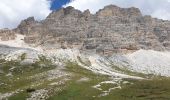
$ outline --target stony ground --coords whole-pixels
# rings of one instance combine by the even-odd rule
[[[53,64],[49,59],[41,57],[42,59],[32,64],[21,65],[20,61],[15,60],[8,61],[1,59],[1,67],[0,86],[1,84],[0,91],[0,99],[5,100],[3,99],[16,100],[74,100],[110,100],[114,99],[119,100],[148,100],[156,98],[160,100],[166,100],[170,99],[169,95],[170,91],[169,87],[170,79],[168,78],[157,76],[150,76],[150,77],[146,74],[132,72],[129,70],[122,69],[115,66],[113,66],[111,70],[104,67],[103,65],[103,70],[99,68],[90,69],[91,67],[86,66],[91,66],[97,62],[89,63],[86,59],[78,57],[79,64],[76,61],[60,59],[65,64],[61,65],[58,63]],[[103,64],[98,62],[97,64]],[[114,72],[109,72],[108,70],[112,71]],[[95,59],[90,59],[93,60]]]
[[[167,63],[161,65],[166,66],[169,60],[165,60],[165,59],[169,57],[167,52],[163,52],[149,51],[142,50],[129,54],[123,55],[103,56],[98,55],[94,54],[87,54],[81,53],[75,49],[59,49],[59,50],[39,52],[35,50],[29,49],[14,48],[4,47],[7,55],[1,55],[0,64],[0,99],[5,100],[69,100],[107,100],[113,100],[111,99],[120,100],[148,100],[152,99],[165,100],[169,100],[170,86],[170,80],[168,77],[169,74],[163,71],[160,71],[162,74],[157,74],[157,72],[151,70],[158,70],[160,62],[150,63],[146,61],[145,64],[150,64],[150,67],[146,67],[146,70],[142,70],[146,66],[141,64],[141,70],[136,70],[134,69],[140,66],[133,66],[142,63],[144,58],[151,59],[157,58],[156,61],[163,60]],[[143,52],[145,55],[141,56]],[[135,64],[130,64],[133,62]],[[148,55],[152,55],[151,57]]]

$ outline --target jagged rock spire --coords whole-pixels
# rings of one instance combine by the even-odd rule
[[[128,8],[121,8],[115,5],[107,5],[109,6],[105,6],[102,10],[101,8],[96,14],[99,16],[104,16],[102,17],[111,16],[142,16],[142,15],[139,9],[134,7]]]

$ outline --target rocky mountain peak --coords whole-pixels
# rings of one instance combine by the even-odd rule
[[[54,18],[58,18],[64,16],[64,8],[61,8],[61,9],[54,11],[49,14],[46,19]]]
[[[139,9],[139,8],[132,7],[127,9],[125,8],[123,9],[126,9],[125,12],[126,13],[133,16],[142,16],[142,14],[140,10]]]
[[[20,22],[22,23],[19,25],[30,25],[35,23],[36,22],[34,17],[30,17],[26,19]]]
[[[33,17],[23,20],[16,30],[18,30],[17,32],[25,35],[25,42],[31,44],[37,44],[43,46],[47,49],[55,48],[77,48],[81,50],[87,50],[94,51],[98,53],[107,54],[105,53],[111,54],[114,52],[120,52],[131,51],[141,49],[150,49],[162,51],[163,50],[170,50],[170,22],[168,21],[156,19],[149,16],[143,16],[138,8],[133,7],[129,8],[121,8],[117,6],[113,5],[109,5],[100,10],[95,14],[91,14],[89,10],[82,12],[72,7],[61,8],[60,10],[54,11],[44,20],[40,22],[36,22]]]
[[[84,11],[83,14],[83,15],[87,17],[91,15],[90,10],[88,9]]]
[[[56,18],[54,19],[62,18],[67,16],[71,17],[71,16],[75,17],[79,17],[82,12],[78,10],[71,6],[69,6],[65,8],[61,8],[60,10],[54,11],[51,13],[50,14],[47,18],[48,19],[50,19],[53,18],[51,19]]]
[[[69,6],[65,8],[64,7],[64,11],[65,15],[70,14],[73,10],[74,12],[75,8],[71,6]]]
[[[116,9],[120,9],[121,8],[115,5],[111,4],[112,5],[108,5],[103,8],[104,9],[112,9],[112,10]]]
[[[14,30],[17,32],[22,34],[26,34],[24,33],[28,31],[28,28],[32,27],[31,26],[36,24],[37,23],[38,23],[35,19],[34,17],[30,17],[26,19],[21,21],[22,22],[18,25],[17,29]]]
[[[131,16],[129,17],[134,16],[142,16],[142,15],[139,9],[134,7],[128,8],[121,8],[115,5],[109,5],[107,6],[106,6],[102,9],[101,9],[96,13],[97,15],[103,17],[101,16],[106,17],[108,17],[111,16],[109,17],[114,16]]]

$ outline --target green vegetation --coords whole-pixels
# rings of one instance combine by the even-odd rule
[[[69,76],[69,80],[64,83],[65,84],[53,85],[49,85],[49,84],[61,81],[65,78],[61,77],[57,79],[51,80],[41,80],[45,77],[44,75],[36,77],[30,77],[52,69],[56,67],[53,65],[51,60],[43,56],[38,57],[40,60],[35,62],[34,64],[24,65],[20,65],[20,62],[15,60],[16,61],[6,61],[2,59],[1,58],[0,63],[1,67],[0,68],[3,72],[0,77],[0,83],[5,83],[0,85],[0,93],[4,93],[17,90],[18,89],[24,90],[24,91],[17,93],[7,99],[12,100],[24,100],[31,95],[26,90],[30,89],[29,88],[37,90],[42,89],[50,89],[50,96],[47,100],[170,100],[170,78],[158,77],[151,79],[144,80],[124,79],[118,84],[107,83],[99,84],[102,82],[112,80],[112,78],[108,76],[94,73],[91,71],[84,68],[80,66],[75,62],[71,62],[69,61],[65,63],[65,69],[62,69],[66,72],[71,73],[71,76]],[[103,95],[105,90],[106,91],[107,91],[112,88],[119,86],[119,85],[123,88],[119,89],[112,89],[109,93],[108,91],[108,95]],[[100,86],[101,90],[93,87],[97,85],[100,84]],[[5,75],[9,73],[13,74],[11,75]],[[43,83],[39,85],[34,85],[39,83]],[[58,87],[61,91],[57,91]],[[126,72],[125,70],[120,69],[121,71],[125,71]],[[82,80],[83,78],[87,80]]]
[[[109,77],[107,76],[101,76],[93,73],[83,68],[78,66],[76,63],[68,62],[66,66],[67,69],[66,70],[70,72],[73,72],[75,76],[71,81],[67,83],[66,88],[65,88],[60,92],[49,98],[49,100],[94,100],[170,100],[170,79],[166,78],[157,78],[149,80],[141,80],[125,79],[120,83],[120,87],[121,85],[122,89],[117,89],[111,90],[111,91],[108,95],[104,96],[99,96],[104,93],[102,91],[107,91],[111,88],[116,87],[118,86],[115,84],[102,84],[100,88],[103,90],[101,91],[99,90],[92,87],[93,86],[98,84],[103,81],[108,80],[109,80]],[[89,81],[81,82],[81,83],[76,81],[81,78],[83,77],[88,77],[89,79]],[[125,81],[129,82],[125,84],[122,83]]]
[[[38,75],[36,74],[42,73],[55,68],[55,67],[50,60],[44,57],[40,56],[39,58],[40,58],[39,60],[32,64],[25,64],[23,65],[19,63],[22,61],[18,60],[15,60],[7,61],[3,59],[0,60],[0,69],[2,72],[0,76],[0,93],[4,93],[17,90],[18,89],[23,89],[30,86],[32,84],[36,82],[41,80],[40,79],[38,80],[37,79],[33,77],[31,79],[31,76]],[[25,58],[25,54],[23,54],[21,58]],[[38,77],[40,78],[42,77]]]
[[[107,61],[107,63],[108,61],[110,65],[114,70],[119,72],[125,74],[132,76],[136,76],[145,78],[149,78],[147,79],[154,77],[159,77],[161,76],[156,76],[152,74],[146,74],[133,71],[130,70],[125,66],[120,67],[115,65],[113,61],[112,61],[107,58],[105,58]],[[105,62],[101,61],[101,63],[105,64],[107,67],[107,64]]]
[[[93,76],[93,78],[98,77],[100,76],[101,78],[104,77],[105,77],[105,76],[98,74],[96,74],[91,71],[84,68],[83,68],[76,63],[77,62],[71,62],[70,61],[66,62],[66,64],[65,69],[66,67],[65,71],[71,72],[78,76],[83,77],[81,76],[90,77],[92,78]]]
[[[9,100],[26,100],[26,98],[30,95],[28,93],[24,91],[24,92],[19,93],[12,96],[7,99]]]
[[[101,87],[102,91],[107,91],[111,88],[118,87],[118,84],[106,83],[105,84],[101,84],[100,89]]]
[[[170,100],[170,79],[162,78],[164,79],[157,79],[147,80],[143,80],[133,81],[133,84],[129,85],[124,85],[122,89],[118,89],[111,92],[110,95],[109,95],[105,97],[99,98],[102,100],[112,100],[114,97],[114,100]]]
[[[82,58],[78,56],[77,59],[78,57],[79,62],[86,66],[91,66],[91,62],[89,61],[84,61],[81,59]]]
[[[122,85],[122,89],[116,89],[111,91],[108,95],[104,96],[100,96],[101,93],[102,95],[102,91],[100,91],[90,86],[95,84],[92,84],[96,82],[92,81],[81,83],[76,83],[75,81],[70,82],[68,86],[61,92],[54,96],[48,99],[51,100],[72,100],[170,100],[170,80],[164,79],[162,80],[143,80],[139,81],[139,80],[133,82],[135,83],[132,84]],[[102,86],[103,91],[104,90],[113,87],[111,84],[106,84]]]
[[[122,73],[125,74],[132,76],[136,76],[146,78],[157,77],[152,74],[147,74],[149,75],[141,73],[132,71],[128,69],[125,67],[119,68],[121,67],[116,66],[113,64],[112,63],[112,68],[117,71]]]
[[[26,52],[25,54],[24,52],[20,57],[21,61],[25,60],[27,56]]]
[[[66,67],[65,71],[72,72],[74,75],[70,81],[66,83],[66,87],[60,92],[49,98],[49,100],[69,100],[67,99],[72,100],[93,100],[91,96],[100,94],[101,92],[91,86],[93,86],[99,83],[100,82],[105,81],[109,79],[108,76],[107,76],[96,74],[88,70],[83,68],[76,63],[74,62],[67,62],[65,67]],[[81,79],[81,78],[85,78],[84,77],[88,78],[90,80],[83,82],[79,82],[77,81]]]

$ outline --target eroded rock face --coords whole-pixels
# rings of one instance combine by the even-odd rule
[[[117,6],[113,5],[109,5],[109,6],[104,7],[104,9],[99,10],[97,13],[98,16],[106,17],[110,16],[109,17],[117,16],[118,17],[123,17],[124,16],[129,17],[142,16],[142,15],[139,9],[137,8],[132,7],[130,8],[121,8]]]
[[[164,50],[170,50],[170,21],[167,21],[154,18],[150,16],[143,16],[138,8],[121,8],[114,5],[109,5],[100,10],[95,14],[91,14],[89,10],[82,12],[71,7],[63,8],[59,10],[52,12],[46,19],[39,22],[35,21],[33,17],[31,17],[21,22],[21,24],[14,30],[20,33],[26,35],[25,40],[26,43],[40,45],[46,47],[47,49],[64,48],[77,48],[83,50],[91,50],[100,53],[105,54],[115,52],[119,52],[131,50],[145,49]]]
[[[8,29],[1,29],[0,32],[0,41],[3,41],[14,40],[16,36],[16,33],[15,32]]]

